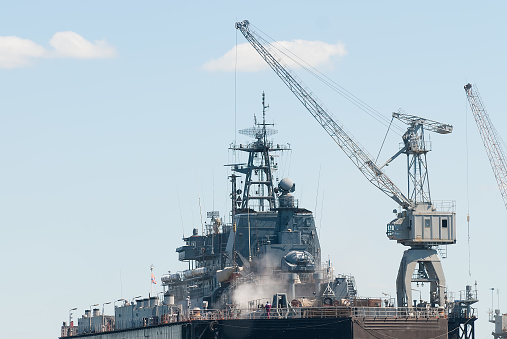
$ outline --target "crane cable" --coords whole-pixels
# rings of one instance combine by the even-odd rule
[[[471,259],[470,236],[470,214],[469,191],[469,159],[468,136],[468,104],[465,100],[465,124],[466,146],[466,181],[467,203],[467,232],[468,254],[468,262],[469,276],[471,276]]]
[[[238,38],[238,34],[236,29],[235,46],[235,55],[234,76],[234,146],[236,146],[237,138],[237,72],[238,50],[237,46]],[[233,148],[234,163],[237,164],[237,153],[235,149],[236,147]]]
[[[384,144],[386,139],[392,123],[394,118],[394,116],[392,116],[391,121],[387,130],[386,133],[385,137],[384,137],[383,141],[379,150],[379,152],[375,161],[376,164],[377,162],[379,157]]]
[[[379,112],[360,99],[320,71],[296,55],[291,51],[276,41],[267,34],[252,24],[249,24],[252,26],[271,40],[272,44],[258,34],[258,38],[263,41],[268,48],[271,47],[285,56],[299,66],[322,82],[330,88],[348,100],[357,107],[385,126],[387,126],[387,118]],[[401,136],[404,131],[405,130],[397,125],[393,126],[399,130],[394,132]],[[278,48],[275,44],[284,49],[287,53]],[[290,53],[293,57],[287,54]]]

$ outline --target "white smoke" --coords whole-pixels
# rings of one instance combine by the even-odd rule
[[[268,301],[271,302],[274,294],[279,293],[285,293],[286,291],[281,281],[266,277],[266,278],[261,281],[243,284],[234,290],[232,297],[235,304],[239,306],[239,308],[244,309],[248,308],[250,301],[256,302],[260,304],[264,304]]]
[[[265,304],[267,301],[272,302],[273,295],[277,293],[287,293],[286,289],[287,283],[282,274],[280,275],[274,276],[273,269],[280,269],[279,265],[273,267],[275,263],[280,263],[279,258],[276,258],[266,255],[260,260],[261,268],[261,273],[255,273],[255,280],[249,283],[241,284],[235,289],[232,295],[233,303],[239,306],[239,308],[244,309],[249,308],[249,302],[254,302],[254,305],[259,304]]]

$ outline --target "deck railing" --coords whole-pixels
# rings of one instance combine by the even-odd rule
[[[349,317],[372,318],[443,318],[447,317],[445,310],[437,308],[391,307],[292,307],[290,308],[272,308],[269,312],[265,309],[244,310],[240,309],[222,310],[201,310],[196,313],[195,312],[188,315],[186,320],[195,320],[199,319],[206,320],[254,319],[313,318],[338,318]]]

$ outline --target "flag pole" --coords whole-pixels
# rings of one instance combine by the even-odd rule
[[[154,268],[153,263],[150,267],[151,276],[150,285],[150,299],[154,294],[154,284],[156,284],[155,277],[153,271]]]

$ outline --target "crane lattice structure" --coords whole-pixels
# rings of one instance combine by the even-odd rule
[[[412,298],[411,282],[430,282],[430,301],[432,306],[445,304],[445,278],[438,255],[434,247],[445,244],[452,244],[456,242],[455,225],[455,211],[438,211],[429,199],[409,199],[402,192],[387,176],[365,151],[345,131],[342,127],[327,111],[316,97],[285,67],[266,48],[261,41],[269,45],[263,38],[249,28],[248,20],[236,23],[236,27],[297,98],[345,153],[348,157],[366,178],[375,186],[403,207],[404,211],[397,213],[397,217],[387,225],[387,235],[389,239],[394,240],[411,248],[405,251],[401,261],[396,284],[397,288],[398,306],[411,306]],[[451,133],[452,126],[438,123],[433,121],[403,114],[399,114],[397,118],[409,124],[409,128],[404,139],[406,146],[404,150],[398,154],[405,153],[420,159],[419,155],[426,154],[427,149],[419,144],[424,142],[422,135],[424,126],[435,131]],[[411,178],[418,187],[424,187],[428,181],[419,180],[421,175],[417,174],[416,178]],[[413,274],[417,265],[419,275],[414,281]],[[416,159],[413,166],[420,167],[423,162]]]
[[[400,149],[397,153],[387,160],[380,168],[386,166],[401,154],[406,154],[408,158],[407,166],[408,180],[408,195],[411,201],[415,203],[431,203],[431,198],[429,180],[427,165],[426,155],[430,150],[424,136],[424,130],[426,130],[441,134],[447,134],[452,132],[453,126],[416,116],[406,114],[401,110],[392,114],[393,117],[409,125],[407,130],[402,137],[404,143],[404,147]]]
[[[464,87],[475,120],[477,125],[485,148],[501,194],[506,208],[507,208],[507,162],[504,151],[500,143],[500,139],[496,130],[490,119],[477,89],[469,83]]]

